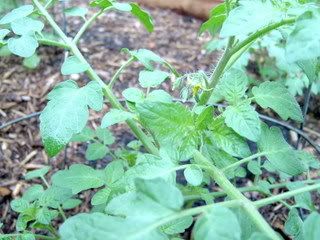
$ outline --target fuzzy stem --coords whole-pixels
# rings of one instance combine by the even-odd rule
[[[89,66],[88,70],[86,72],[90,79],[97,81],[102,88],[105,95],[108,99],[113,108],[124,110],[123,106],[121,104],[108,86],[106,85],[89,64],[80,51],[74,42],[69,39],[57,24],[51,16],[44,7],[40,4],[39,0],[32,0],[35,5],[46,19],[51,26],[54,30],[60,37],[64,41],[66,45],[68,45],[72,53],[83,63]],[[128,125],[136,136],[143,144],[147,150],[154,155],[158,155],[159,151],[153,143],[151,139],[140,129],[134,120],[131,119],[126,121]]]

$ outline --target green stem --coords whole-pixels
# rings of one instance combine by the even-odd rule
[[[47,240],[57,240],[60,238],[54,237],[52,237],[38,234],[34,234],[34,235],[36,239]],[[0,235],[0,239],[5,239],[10,238],[17,239],[15,238],[25,235],[23,234],[2,234],[4,235]]]
[[[238,161],[232,164],[231,164],[221,170],[224,172],[228,170],[239,166],[252,160],[265,155],[265,153],[263,152],[259,153],[257,153],[253,155]]]
[[[108,83],[109,88],[111,88],[112,90],[112,88],[122,72],[132,63],[136,60],[134,59],[136,58],[132,57],[128,59],[116,72],[110,81],[109,85]]]
[[[278,202],[284,199],[290,198],[299,194],[316,190],[320,188],[320,183],[316,183],[318,184],[315,184],[303,187],[293,190],[280,194],[267,198],[256,201],[255,204],[258,207],[266,206],[275,202]]]
[[[124,110],[123,106],[121,104],[111,90],[102,80],[93,69],[86,60],[74,42],[71,41],[64,33],[47,11],[40,3],[39,0],[32,0],[35,5],[46,19],[51,26],[54,30],[60,37],[64,41],[66,45],[68,45],[73,54],[83,63],[89,66],[88,70],[86,72],[90,79],[97,81],[102,88],[105,95],[108,99],[113,108]],[[136,136],[143,144],[147,150],[151,153],[155,155],[159,155],[159,151],[153,143],[151,139],[140,129],[134,120],[131,119],[126,121],[128,125]]]
[[[104,13],[104,11],[102,8],[101,10],[94,14],[90,19],[86,21],[80,29],[79,31],[74,38],[73,41],[74,44],[77,44],[82,36],[85,32],[91,25],[100,15]]]
[[[218,83],[227,66],[230,68],[232,64],[229,64],[230,59],[239,51],[243,50],[249,43],[250,44],[257,39],[265,35],[271,31],[284,25],[294,23],[296,19],[294,18],[288,18],[290,19],[285,19],[281,21],[267,26],[252,34],[247,38],[241,42],[239,43],[229,51],[229,48],[227,47],[223,55],[213,73],[209,81],[209,88],[212,89],[212,90],[201,93],[200,100],[198,104],[199,105],[205,105],[209,99],[211,95],[213,90],[215,87]],[[238,54],[236,58],[232,60],[233,62],[242,55]]]
[[[64,221],[68,220],[67,219],[67,218],[62,208],[61,207],[60,205],[58,208],[58,210],[59,212]],[[50,185],[44,177],[45,176],[42,176],[40,177],[48,189],[49,187],[50,189]]]
[[[230,198],[234,200],[238,200],[242,201],[244,210],[245,210],[255,223],[258,228],[268,236],[272,239],[277,240],[282,239],[278,235],[265,220],[259,212],[253,203],[249,200],[235,187],[231,183],[225,176],[222,171],[217,168],[206,158],[198,151],[196,151],[194,156],[196,160],[205,165],[208,166],[208,172],[215,181],[227,194]]]
[[[69,49],[69,46],[66,44],[65,43],[53,40],[44,38],[40,38],[42,39],[38,39],[38,42],[43,45],[53,46],[58,47],[65,49]]]

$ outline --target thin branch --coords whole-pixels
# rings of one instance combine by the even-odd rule
[[[34,117],[38,117],[41,113],[42,112],[36,112],[32,113],[23,117],[15,119],[1,125],[0,126],[0,130],[12,125],[16,123],[18,123],[25,120],[28,120]]]

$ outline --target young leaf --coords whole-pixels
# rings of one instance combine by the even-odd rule
[[[250,161],[247,166],[248,169],[252,174],[257,175],[261,175],[262,173],[261,167],[257,161]]]
[[[28,209],[30,205],[29,205],[28,201],[23,198],[18,198],[20,199],[13,199],[15,200],[11,201],[10,206],[12,210],[16,212],[21,213]]]
[[[145,98],[145,94],[140,89],[133,87],[132,88],[128,88],[123,91],[122,94],[127,101],[136,103],[143,102]]]
[[[235,36],[242,38],[250,33],[253,33],[265,26],[266,26],[273,22],[277,21],[281,19],[282,12],[277,8],[270,1],[254,0],[256,1],[248,0],[239,0],[239,6],[231,10],[221,29],[220,36],[224,38],[226,37]]]
[[[74,17],[78,16],[84,18],[85,18],[86,14],[87,14],[88,10],[87,8],[79,7],[71,7],[64,10],[64,12],[65,12],[67,16],[76,16]]]
[[[102,174],[98,171],[88,166],[80,164],[75,164],[70,166],[71,167],[67,170],[61,170],[56,173],[52,176],[52,181],[54,185],[63,187],[71,189],[73,194],[76,194],[82,191],[92,188],[96,188],[100,187],[104,185]]]
[[[51,187],[45,190],[38,200],[39,205],[44,207],[57,208],[62,204],[72,197],[72,193],[70,189],[64,187],[52,186]]]
[[[106,184],[109,186],[113,185],[116,182],[123,177],[124,173],[124,167],[122,162],[118,160],[119,161],[113,161],[107,165],[104,171],[105,172],[105,176]]]
[[[108,145],[110,145],[114,143],[115,139],[111,132],[107,129],[106,128],[102,128],[98,127],[96,130],[96,134],[99,140],[103,142],[103,144]]]
[[[202,171],[199,167],[195,166],[188,166],[184,171],[184,175],[187,182],[193,186],[198,186],[202,183],[203,179],[203,175]]]
[[[243,71],[236,69],[231,69],[227,72],[226,72],[220,81],[218,85],[219,91],[220,89],[220,94],[229,102],[233,104],[234,104],[238,103],[245,94],[246,90],[247,90],[248,80],[246,75]]]
[[[305,171],[307,169],[303,163],[299,158],[297,152],[292,149],[290,145],[286,142],[282,135],[280,128],[273,127],[269,128],[266,124],[262,124],[261,138],[258,143],[258,148],[259,146],[260,151],[265,152],[268,160],[272,165],[274,167],[278,170],[288,174],[292,176],[297,175]]]
[[[162,83],[169,77],[169,73],[163,71],[157,70],[153,70],[155,71],[141,71],[139,75],[139,82],[140,84],[143,88],[156,87]]]
[[[24,5],[18,8],[14,9],[10,12],[0,19],[0,25],[7,24],[12,22],[21,18],[23,18],[29,15],[33,12],[34,8],[32,5]]]
[[[252,92],[256,101],[261,107],[265,108],[269,107],[279,114],[283,120],[287,120],[290,118],[297,121],[302,122],[303,120],[302,112],[299,105],[295,99],[288,90],[285,86],[278,82],[271,82],[267,81],[259,85],[259,87],[253,87]]]
[[[44,24],[40,21],[39,20],[35,20],[29,17],[24,17],[26,18],[21,18],[11,23],[11,28],[14,33],[18,35],[30,35],[35,33],[36,32],[40,33],[43,29],[44,28]]]
[[[95,131],[88,127],[86,127],[79,133],[74,135],[70,141],[75,142],[86,142],[92,140],[95,136]]]
[[[233,212],[227,208],[220,206],[215,206],[217,207],[212,207],[212,209],[197,220],[194,229],[194,234],[195,240],[205,240],[220,239],[237,240],[241,240],[241,229],[237,218]],[[232,231],[230,231],[230,226],[232,226]]]
[[[258,114],[252,106],[247,102],[243,102],[236,106],[228,106],[224,112],[223,115],[225,118],[225,122],[227,126],[231,128],[240,135],[247,138],[248,139],[255,142],[259,140],[261,130],[260,127],[260,120]]]
[[[80,61],[76,56],[69,56],[64,62],[61,68],[61,73],[64,75],[68,75],[80,73],[87,71],[89,67],[89,65]]]
[[[90,161],[101,159],[105,157],[109,150],[104,144],[98,143],[93,143],[89,144],[85,154],[86,159]]]
[[[207,21],[202,24],[199,31],[199,35],[200,35],[206,31],[209,31],[212,36],[214,36],[221,27],[226,18],[226,5],[225,3],[221,3],[211,10],[211,16]]]
[[[26,174],[25,177],[26,180],[30,180],[34,178],[39,178],[43,177],[48,173],[51,168],[50,166],[47,166],[43,167],[43,168],[31,171]]]
[[[310,214],[304,222],[303,225],[303,235],[304,239],[311,240],[318,240],[320,236],[320,227],[319,229],[320,221],[320,214],[316,212],[314,212]]]
[[[26,35],[22,35],[21,37],[17,38],[10,38],[8,41],[8,49],[14,54],[21,57],[27,58],[32,56],[35,52],[39,45],[37,41],[34,36]]]
[[[251,153],[248,145],[246,141],[234,131],[230,128],[226,126],[224,122],[224,118],[219,117],[215,119],[210,123],[208,127],[211,131],[206,133],[208,134],[207,135],[211,140],[213,142],[220,148],[229,154],[236,157],[248,157]]]
[[[36,219],[39,223],[47,225],[50,224],[52,220],[58,216],[58,211],[54,210],[49,210],[49,209],[45,207],[40,209],[39,209],[36,214]]]
[[[62,208],[66,210],[72,209],[78,206],[83,202],[79,199],[69,198],[71,199],[68,199],[62,203]]]
[[[168,93],[163,90],[159,89],[161,90],[155,90],[150,92],[147,97],[146,100],[152,102],[156,102],[171,103],[172,101],[172,96]]]
[[[311,211],[316,209],[315,208],[315,207],[312,200],[311,195],[309,192],[305,192],[305,193],[298,194],[294,196],[295,204],[296,202],[295,206],[303,208]],[[306,185],[300,182],[291,182],[287,184],[287,188],[290,190],[294,190],[306,186]]]
[[[50,100],[40,117],[40,129],[45,148],[50,156],[54,156],[69,142],[73,135],[81,132],[85,126],[87,122],[89,114],[88,110],[88,106],[97,111],[101,110],[103,103],[103,96],[101,88],[96,82],[90,82],[85,86],[79,89],[75,81],[68,80],[59,84],[49,93],[48,98]]]
[[[302,221],[296,208],[292,208],[289,213],[288,216],[287,220],[285,223],[285,232],[290,235],[294,237],[294,239],[300,239],[302,238],[303,230],[303,221]]]
[[[302,60],[314,59],[320,56],[320,34],[318,30],[317,30],[320,23],[320,11],[318,8],[314,8],[314,11],[308,11],[301,15],[296,21],[294,30],[291,33],[288,38],[286,48],[286,54],[288,62],[296,62]]]
[[[36,184],[34,185],[33,185],[26,190],[23,195],[23,199],[27,200],[28,202],[32,202],[36,200],[41,196],[44,191],[44,189],[42,185]]]
[[[27,67],[25,68],[33,69],[37,68],[40,62],[40,58],[36,53],[34,54],[30,57],[24,59],[23,62],[23,66]]]
[[[182,105],[178,103],[167,103],[145,102],[137,105],[137,110],[139,114],[140,118],[142,122],[154,135],[156,139],[160,144],[164,148],[171,152],[172,151],[178,154],[177,159],[185,159],[191,156],[195,148],[197,147],[199,139],[198,138],[198,134],[195,128],[194,120],[191,112],[186,108]]]
[[[132,7],[131,12],[144,26],[147,30],[149,32],[153,32],[154,28],[154,25],[153,20],[149,13],[146,11],[140,8],[140,6],[136,3],[130,3],[131,7]]]
[[[93,206],[102,204],[107,203],[109,197],[111,192],[111,189],[109,188],[106,188],[102,189],[95,193],[91,200],[91,203]]]
[[[188,228],[190,227],[193,222],[193,220],[192,216],[187,216],[168,223],[162,226],[161,226],[160,230],[169,235],[173,235],[177,234],[182,233]]]
[[[158,63],[163,63],[165,62],[161,57],[157,55],[153,52],[149,50],[145,49],[141,49],[132,51],[130,51],[127,49],[123,49],[124,51],[129,53],[130,55],[134,57],[149,70],[152,71],[154,70],[153,62]]]
[[[111,109],[103,118],[101,123],[101,127],[104,128],[106,128],[112,125],[119,123],[125,122],[126,120],[134,118],[135,115],[132,113],[121,110],[115,109]]]

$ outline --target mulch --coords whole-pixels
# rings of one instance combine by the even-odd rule
[[[150,34],[131,16],[114,12],[109,13],[98,20],[84,36],[80,43],[81,50],[100,76],[108,82],[114,73],[128,57],[119,51],[123,48],[135,49],[146,48],[152,50],[173,64],[179,72],[186,73],[199,70],[210,71],[219,57],[215,54],[207,54],[203,49],[204,44],[208,40],[208,36],[200,37],[197,34],[201,21],[188,16],[184,16],[169,10],[149,9],[155,21],[155,31]],[[85,162],[84,155],[85,147],[80,144],[71,144],[58,156],[50,159],[44,151],[39,133],[39,119],[35,117],[10,126],[0,131],[0,219],[4,223],[3,232],[13,232],[16,215],[10,210],[9,203],[12,199],[22,195],[24,190],[31,183],[24,181],[23,176],[28,170],[37,169],[49,164],[53,167],[53,172],[77,162]],[[45,107],[47,94],[55,85],[65,79],[60,73],[60,68],[65,56],[62,50],[51,47],[40,47],[39,52],[41,59],[41,65],[35,70],[27,70],[21,65],[22,59],[13,56],[0,59],[0,125],[16,118],[40,111]],[[116,95],[122,98],[121,93],[126,87],[137,85],[138,72],[143,68],[138,64],[133,64],[120,78],[115,87]],[[284,216],[282,208],[277,205],[264,211],[275,227],[282,229]],[[113,128],[118,144],[122,145],[134,139],[125,125],[121,125]],[[82,24],[81,19],[73,18],[68,18],[68,34],[73,37]],[[90,125],[94,127],[99,125],[101,117],[107,110],[107,105],[101,113],[92,112],[90,119]],[[76,74],[69,77],[81,83],[87,82],[87,78],[82,75]],[[308,127],[317,133],[319,128],[316,119],[311,119],[312,124]],[[55,8],[55,16],[61,24],[63,24],[60,10]],[[90,192],[81,196],[87,203]],[[83,204],[80,211],[88,211],[87,207]],[[79,5],[86,1],[79,1]],[[169,89],[168,85],[163,87]],[[314,136],[316,140],[320,140]]]

